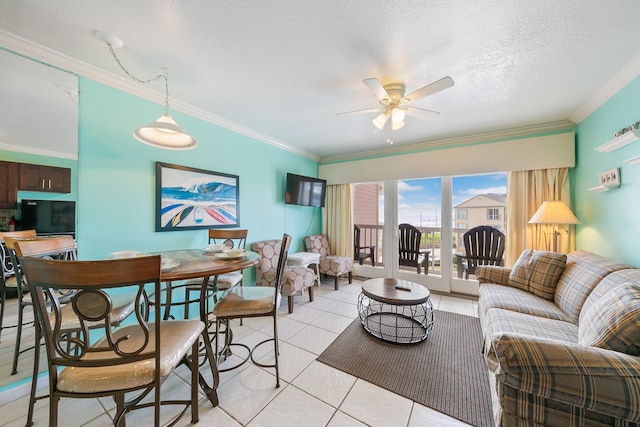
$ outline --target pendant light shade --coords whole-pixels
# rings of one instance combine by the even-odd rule
[[[386,113],[382,113],[376,117],[373,121],[374,126],[379,129],[383,129],[383,128],[388,120],[389,119],[389,115],[385,112]]]
[[[133,131],[134,138],[141,142],[155,147],[174,150],[185,150],[194,148],[197,144],[194,138],[184,132],[168,114],[163,114],[159,119]]]

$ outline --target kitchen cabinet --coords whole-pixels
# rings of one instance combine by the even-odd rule
[[[5,209],[16,209],[17,205],[17,184],[18,176],[16,163],[0,161],[0,208]]]
[[[25,164],[19,164],[19,174],[18,189],[22,191],[38,191],[45,192],[70,193],[71,171],[69,168],[65,168],[41,165]]]

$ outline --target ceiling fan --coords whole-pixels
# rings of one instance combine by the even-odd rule
[[[376,78],[372,78],[364,79],[363,82],[378,99],[381,107],[367,109],[348,112],[338,114],[338,116],[363,113],[380,113],[373,121],[374,126],[379,129],[383,129],[390,117],[391,119],[391,130],[398,130],[404,126],[405,113],[418,116],[433,115],[438,115],[438,112],[416,107],[408,107],[409,104],[453,86],[455,82],[451,77],[447,76],[429,84],[405,96],[405,85],[401,83],[391,83],[383,86]]]

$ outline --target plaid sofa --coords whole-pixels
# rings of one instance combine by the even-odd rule
[[[525,251],[513,267],[482,266],[476,274],[480,282],[479,314],[484,341],[485,359],[490,373],[495,423],[499,426],[640,426],[640,270],[588,252],[577,251],[567,255],[537,251]]]

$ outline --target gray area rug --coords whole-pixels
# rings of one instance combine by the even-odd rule
[[[492,413],[488,372],[481,352],[482,342],[480,325],[478,318],[442,311],[435,311],[434,327],[428,338],[419,344],[399,345],[385,342],[372,336],[365,331],[357,317],[316,360],[321,362],[472,425],[484,427],[492,426]]]

